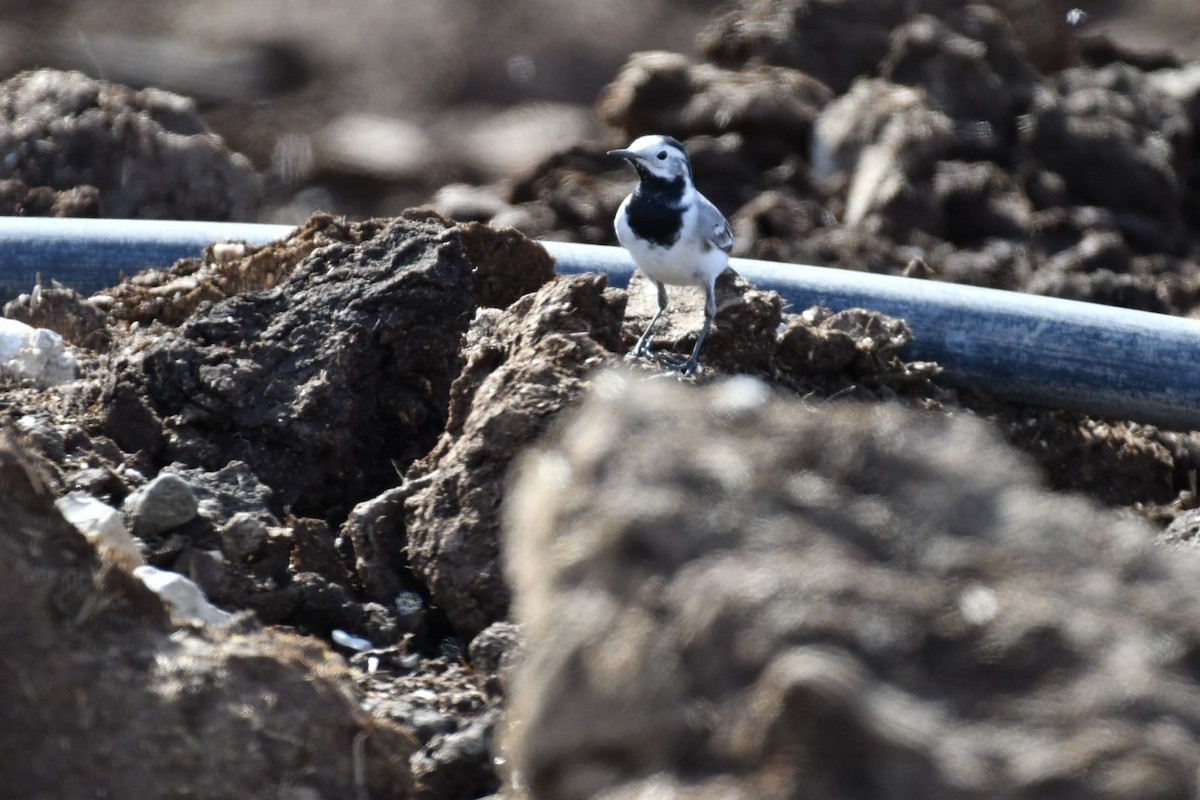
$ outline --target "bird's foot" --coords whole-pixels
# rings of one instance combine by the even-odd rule
[[[631,364],[638,361],[647,360],[654,360],[654,355],[646,351],[629,350],[624,357],[624,361]]]
[[[682,359],[660,356],[656,359],[657,363],[668,368],[663,371],[651,376],[651,379],[667,379],[672,378],[681,379],[695,376],[704,369],[701,364]]]
[[[642,359],[658,364],[666,364],[673,367],[677,367],[682,365],[683,361],[674,357],[651,350],[649,346],[640,342],[625,354],[625,360],[630,361]]]
[[[625,361],[644,360],[662,366],[686,376],[692,376],[702,369],[696,358],[685,359],[662,353],[652,351],[648,345],[639,341],[625,356]]]
[[[625,356],[626,360],[631,360],[641,358],[652,358],[652,354],[649,345],[647,337],[643,334]]]
[[[665,354],[655,353],[647,357],[654,363],[668,368],[674,370],[680,370],[684,365],[684,361],[676,357]]]
[[[694,361],[666,354],[653,352],[647,352],[642,358],[669,371],[663,374],[678,374],[684,376],[692,376],[702,369],[701,365]]]

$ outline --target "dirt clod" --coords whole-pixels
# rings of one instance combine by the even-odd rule
[[[592,396],[521,470],[509,524],[507,566],[516,590],[514,613],[528,642],[511,689],[509,751],[533,798],[635,797],[650,782],[682,795],[751,798],[796,797],[796,786],[821,797],[1038,797],[1051,780],[1057,797],[1174,797],[1194,779],[1200,732],[1195,720],[1174,724],[1165,736],[1159,709],[1194,707],[1199,697],[1192,654],[1200,637],[1199,560],[1157,551],[1150,526],[1040,488],[1031,465],[976,420],[913,413],[885,405],[840,404],[817,411],[735,380],[695,391],[621,375]],[[1161,635],[1178,644],[1168,652],[1144,646]]]
[[[171,432],[163,439],[161,459],[214,470],[237,456],[274,491],[277,502],[302,514],[324,517],[347,513],[354,503],[388,487],[396,478],[391,459],[404,464],[426,451],[441,429],[451,378],[457,373],[459,340],[474,310],[470,293],[471,269],[456,230],[444,228],[441,222],[396,220],[362,241],[333,242],[306,255],[282,284],[270,290],[238,294],[206,307],[119,366],[105,396],[116,399],[129,392]]]
[[[247,158],[229,151],[207,127],[190,99],[156,89],[138,91],[73,72],[39,70],[18,74],[0,84],[0,151],[14,156],[0,160],[0,180],[11,181],[0,194],[12,197],[3,213],[19,213],[161,219],[252,220],[260,199],[259,179]]]
[[[795,308],[730,272],[718,281],[718,312],[696,376],[682,377],[664,360],[629,359],[628,373],[605,372],[625,355],[657,306],[641,279],[617,289],[595,274],[556,279],[549,253],[529,236],[612,245],[614,215],[634,176],[606,151],[646,132],[684,139],[699,187],[732,221],[737,255],[1014,290],[1200,317],[1199,72],[1175,53],[1137,52],[1090,27],[1118,3],[1045,0],[739,0],[723,7],[694,49],[682,40],[696,4],[640,1],[633,16],[576,0],[583,39],[541,35],[560,2],[502,4],[466,24],[435,0],[411,3],[397,32],[413,45],[380,51],[356,28],[389,4],[372,0],[304,46],[251,44],[233,50],[288,68],[293,94],[227,101],[275,84],[237,80],[206,96],[205,118],[255,158],[270,196],[262,219],[305,223],[274,244],[215,243],[198,257],[133,275],[87,299],[52,283],[29,287],[4,313],[61,332],[76,348],[78,380],[47,388],[0,376],[0,608],[0,785],[19,796],[532,798],[1011,797],[1162,798],[1194,795],[1197,756],[1195,539],[1200,433],[1013,404],[943,382],[942,365],[911,361],[909,325],[870,309]],[[0,83],[0,213],[228,218],[254,214],[259,181],[209,132],[189,100],[43,71]],[[195,513],[149,529],[133,516],[139,558],[200,586],[229,628],[171,630],[160,603],[108,556],[93,554],[48,505],[74,489],[116,506],[174,474],[194,491]],[[343,92],[316,75],[346,40],[378,86],[459,106],[440,117],[387,95],[406,119],[363,117],[370,81]],[[675,286],[653,348],[686,358],[701,324],[699,292]],[[34,15],[90,31],[88,3],[1,4],[0,62]],[[451,19],[469,53],[426,35],[430,21]],[[493,112],[477,104],[540,92],[553,101]],[[113,66],[111,44],[89,33],[92,62]],[[202,14],[207,32],[253,12]],[[419,91],[378,67],[394,55]],[[174,7],[152,24],[196,23]],[[635,54],[618,70],[617,49],[679,48]],[[211,65],[240,64],[214,42]],[[594,112],[579,105],[608,79]],[[638,30],[670,34],[659,42],[623,35]],[[309,23],[285,14],[282,37]]]
[[[353,796],[357,782],[356,747],[361,748],[366,786],[380,797],[391,796],[409,780],[404,759],[413,746],[386,719],[370,720],[349,696],[352,685],[345,667],[319,643],[282,633],[250,629],[230,633],[181,631],[171,634],[159,599],[124,571],[99,562],[83,538],[54,510],[53,497],[37,466],[6,437],[0,443],[0,484],[4,485],[5,515],[0,527],[0,604],[5,610],[0,631],[7,680],[0,683],[0,742],[6,754],[3,769],[5,791],[23,797],[107,795],[152,798],[176,797],[183,786],[196,799],[275,794],[285,785],[329,796]],[[144,769],[151,750],[156,769]]]
[[[470,636],[506,616],[509,592],[499,569],[500,533],[499,513],[507,471],[513,458],[549,427],[555,416],[578,397],[596,366],[612,361],[620,346],[619,332],[624,304],[624,293],[608,291],[603,275],[588,274],[557,279],[503,311],[480,312],[464,342],[464,367],[451,389],[447,430],[435,447],[408,472],[409,481],[428,476],[428,484],[405,502],[409,561],[458,632]]]

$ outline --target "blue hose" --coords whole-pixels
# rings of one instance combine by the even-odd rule
[[[818,304],[837,310],[858,307],[875,310],[906,320],[915,337],[904,353],[906,358],[939,362],[949,383],[962,388],[974,388],[1018,402],[1087,412],[1099,416],[1134,420],[1176,429],[1200,429],[1200,322],[1184,318],[1048,297],[957,284],[749,259],[731,259],[732,267],[755,285],[779,292],[796,311]],[[543,242],[558,259],[558,272],[608,271],[615,285],[624,285],[632,274],[632,263],[620,248]]]
[[[836,310],[859,306],[905,319],[915,336],[904,356],[941,363],[947,380],[958,387],[976,388],[1016,402],[1083,411],[1099,416],[1133,420],[1184,430],[1200,428],[1200,321],[1066,300],[947,283],[735,258],[731,266],[758,287],[776,290],[797,310],[820,304]],[[36,272],[88,292],[114,284],[122,271],[128,274],[148,266],[167,266],[180,257],[197,255],[211,241],[238,240],[259,244],[287,236],[290,226],[195,222],[167,222],[0,217],[0,291],[28,291]],[[619,248],[543,241],[556,260],[559,273],[606,271],[613,285],[626,286],[634,270],[628,255]]]
[[[244,241],[258,245],[284,237],[294,230],[293,226],[218,222],[192,222],[113,219],[76,219],[0,216],[0,296],[9,297],[31,290],[39,273],[47,283],[53,278],[85,294],[114,285],[123,273],[128,275],[145,268],[169,266],[181,257],[198,256],[206,245],[218,241]]]

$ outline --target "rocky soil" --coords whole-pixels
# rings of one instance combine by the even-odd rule
[[[507,562],[527,646],[513,679],[508,742],[521,783],[534,797],[873,798],[1061,797],[1065,798],[1184,797],[1195,792],[1200,694],[1195,651],[1200,635],[1197,555],[1155,546],[1153,531],[1141,521],[1119,518],[1083,498],[1046,492],[1032,467],[977,419],[915,413],[893,405],[843,404],[817,410],[744,377],[697,390],[611,372],[562,428],[522,463],[508,520]]]
[[[132,276],[89,299],[49,282],[5,305],[4,316],[58,332],[75,352],[77,378],[53,385],[0,374],[0,486],[7,513],[0,525],[0,648],[9,680],[0,681],[0,784],[20,796],[484,798],[681,797],[1184,798],[1198,793],[1198,434],[1013,404],[944,386],[938,365],[906,359],[906,323],[868,310],[796,309],[729,272],[718,283],[719,312],[696,379],[624,357],[654,309],[645,285],[614,288],[600,275],[559,276],[533,235],[604,243],[629,178],[603,151],[651,130],[686,140],[701,188],[731,217],[740,254],[1049,294],[1180,315],[1200,316],[1198,66],[1073,30],[1052,4],[745,0],[713,17],[691,51],[634,54],[599,96],[597,135],[559,142],[541,163],[510,179],[469,172],[402,215],[358,220],[314,213],[288,239],[261,247],[216,242],[199,257]],[[277,214],[272,184],[220,141],[188,98],[41,71],[0,83],[2,213],[235,219]],[[681,290],[654,347],[686,355],[697,327],[697,298]],[[199,595],[150,591],[173,573],[190,579]]]

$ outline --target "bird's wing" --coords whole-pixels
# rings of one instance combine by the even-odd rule
[[[711,244],[727,253],[731,251],[733,244],[733,235],[727,220],[717,208],[699,193],[697,197],[699,210],[699,230]]]

